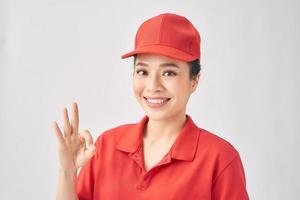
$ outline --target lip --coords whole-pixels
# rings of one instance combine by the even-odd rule
[[[152,108],[160,108],[164,106],[168,103],[171,98],[163,97],[143,97],[147,105]],[[151,99],[162,100],[164,101],[161,103],[153,103],[148,101],[147,99]]]

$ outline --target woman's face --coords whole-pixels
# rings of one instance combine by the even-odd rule
[[[135,96],[150,119],[155,120],[161,120],[175,118],[181,115],[185,115],[186,106],[190,96],[195,90],[197,86],[199,78],[199,74],[195,79],[191,80],[189,74],[190,72],[188,63],[176,60],[156,54],[138,54],[135,62],[133,78],[133,88]]]

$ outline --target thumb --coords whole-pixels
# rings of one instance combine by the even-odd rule
[[[96,153],[96,149],[95,145],[91,144],[93,145],[88,145],[85,151],[86,156],[89,158],[90,158]]]

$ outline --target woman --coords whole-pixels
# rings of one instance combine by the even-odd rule
[[[146,114],[139,123],[122,125],[106,131],[98,137],[94,146],[92,136],[87,130],[78,134],[79,117],[76,103],[72,104],[73,116],[70,124],[67,109],[63,112],[65,124],[64,130],[62,132],[56,122],[53,123],[59,146],[60,168],[57,200],[104,200],[126,199],[177,200],[185,199],[218,200],[244,200],[249,199],[246,189],[246,182],[242,163],[238,152],[230,143],[208,131],[197,127],[190,116],[186,114],[186,107],[190,96],[197,88],[200,76],[200,35],[191,22],[182,16],[169,13],[164,13],[147,20],[142,24],[137,32],[135,40],[135,50],[122,56],[123,59],[134,55],[133,89],[136,97]],[[77,178],[79,167],[81,169]]]

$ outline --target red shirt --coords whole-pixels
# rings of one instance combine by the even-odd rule
[[[77,180],[77,192],[79,200],[120,200],[124,199],[135,200],[245,200],[249,199],[246,189],[246,183],[244,171],[239,154],[230,143],[208,131],[196,126],[189,115],[185,115],[187,116],[185,124],[170,150],[156,165],[146,172],[144,170],[143,147],[143,128],[148,119],[146,115],[139,123],[122,125],[106,131],[97,138],[96,144],[97,152],[80,171]]]

